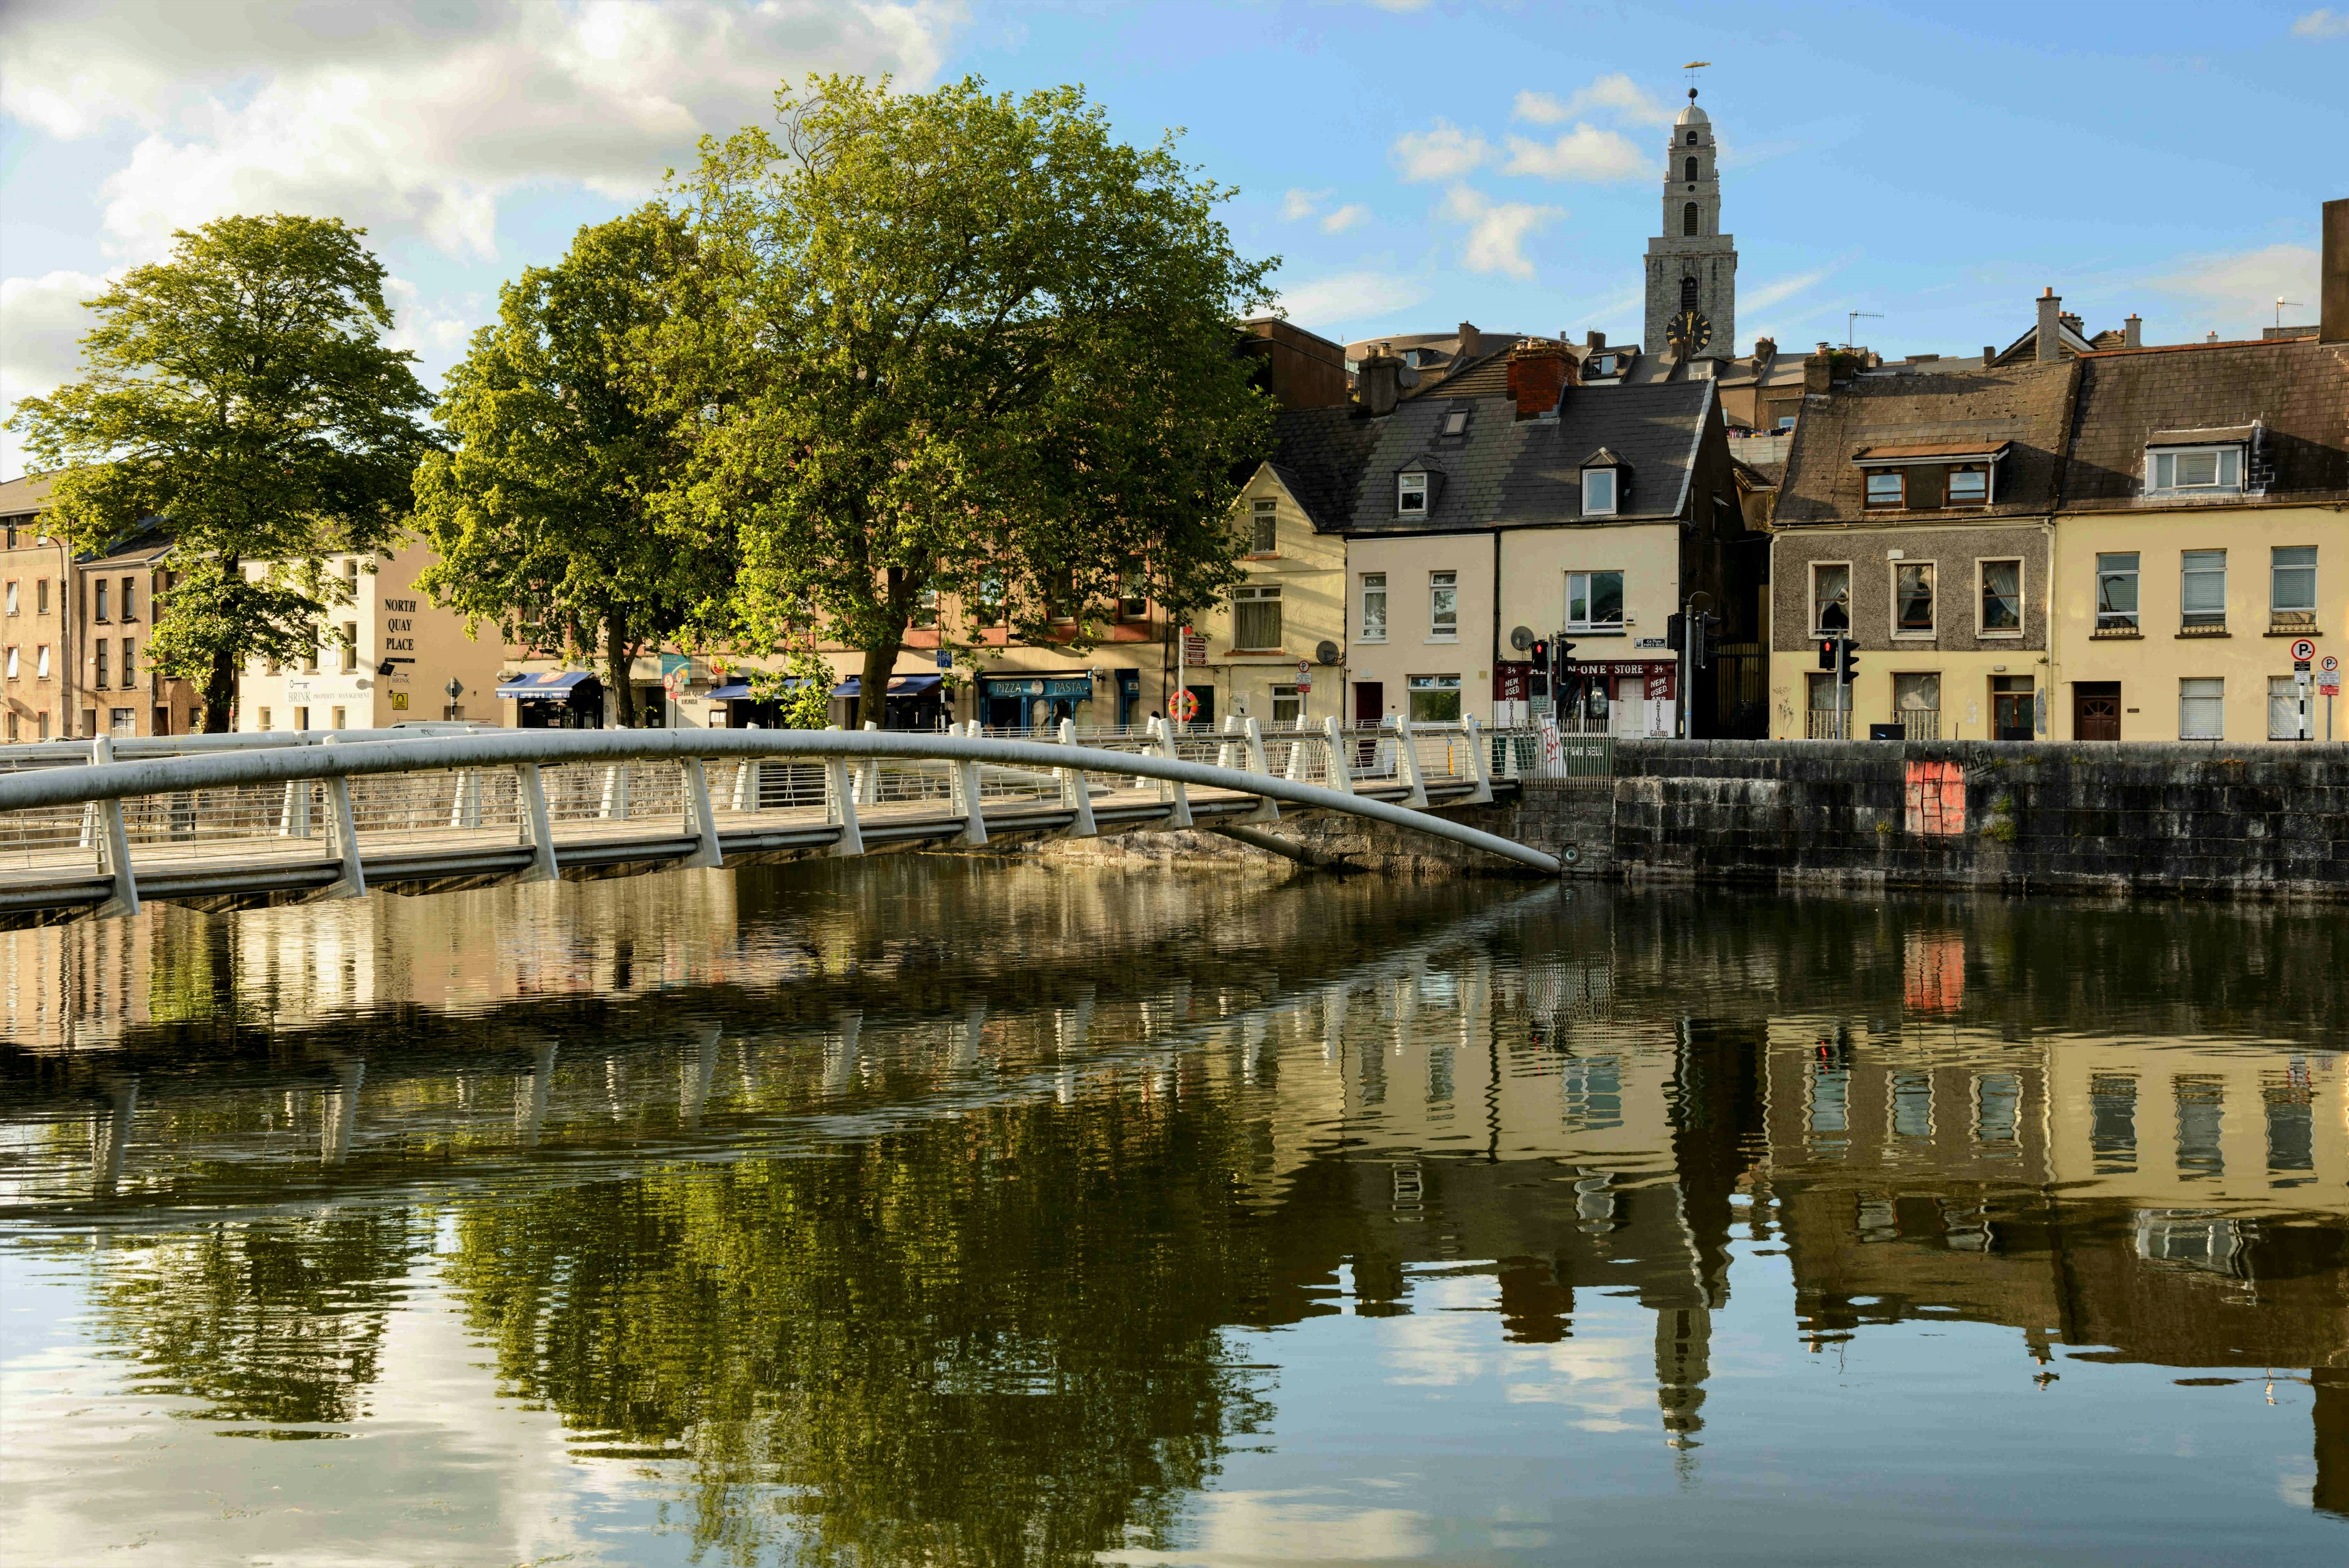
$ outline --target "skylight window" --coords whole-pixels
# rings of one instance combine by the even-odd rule
[[[1450,410],[1444,417],[1441,433],[1448,437],[1464,435],[1469,417],[1469,410],[1464,408]]]

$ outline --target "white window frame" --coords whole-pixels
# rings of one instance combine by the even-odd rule
[[[5,615],[13,617],[20,614],[20,592],[18,580],[9,579],[5,586]]]
[[[1461,678],[1457,673],[1432,675],[1407,675],[1405,682],[1405,712],[1409,712],[1413,696],[1424,694],[1440,696],[1448,693],[1454,697],[1462,712],[1465,711],[1465,692]],[[1414,718],[1414,722],[1450,722],[1455,721],[1435,720],[1422,721]]]
[[[1384,644],[1388,639],[1389,611],[1388,576],[1385,572],[1364,572],[1360,575],[1359,620],[1356,640],[1363,643]],[[1373,593],[1377,603],[1377,624],[1375,631],[1371,629],[1371,608]]]
[[[2270,676],[2268,682],[2267,705],[2268,709],[2267,737],[2270,741],[2295,742],[2304,738],[2300,731],[2300,691],[2295,676]],[[2280,726],[2288,726],[2288,732],[2279,732]]]
[[[1619,512],[1620,490],[1619,470],[1603,466],[1582,470],[1582,490],[1581,511],[1584,515],[1614,515]],[[1594,495],[1594,485],[1602,483],[1605,491],[1603,500]]]
[[[1233,646],[1236,651],[1253,652],[1277,651],[1283,646],[1278,638],[1268,643],[1243,641],[1240,636],[1241,618],[1239,609],[1241,603],[1260,604],[1268,603],[1276,607],[1276,619],[1281,615],[1282,590],[1278,584],[1244,584],[1232,589]],[[1285,634],[1285,623],[1280,628],[1283,638]]]
[[[1305,710],[1305,696],[1294,683],[1273,685],[1271,689],[1271,718],[1276,725],[1286,722],[1293,727],[1302,721]],[[1293,704],[1284,716],[1284,704]]]
[[[1889,562],[1891,602],[1889,607],[1889,636],[1895,639],[1925,640],[1937,637],[1940,607],[1938,561],[1903,559]],[[1905,628],[1900,624],[1901,609],[1899,582],[1902,571],[1920,568],[1929,574],[1932,624],[1923,629]]]
[[[1593,621],[1588,618],[1587,610],[1593,598],[1589,580],[1599,576],[1615,576],[1619,580],[1618,606],[1619,614],[1624,608],[1628,592],[1621,581],[1628,574],[1611,567],[1566,572],[1566,614],[1563,625],[1568,631],[1588,633],[1623,632],[1629,622],[1628,615],[1613,622]],[[1583,582],[1582,597],[1586,609],[1586,618],[1578,621],[1573,617],[1572,610],[1576,598],[1576,585],[1578,578]]]
[[[1251,520],[1250,554],[1257,556],[1277,555],[1278,548],[1278,524],[1277,501],[1270,499],[1258,499],[1252,504]]]
[[[2224,677],[2180,678],[2178,734],[2180,741],[2220,741],[2224,740],[2225,685]],[[2219,722],[2215,732],[2208,733],[2194,732],[2189,728],[2186,705],[2189,699],[2201,701],[2216,701]],[[2199,691],[2189,693],[2187,688],[2205,684],[2218,688],[2215,693]]]
[[[1848,560],[1827,560],[1810,562],[1806,593],[1809,597],[1808,622],[1813,639],[1837,633],[1847,636],[1852,632],[1852,562]],[[1821,568],[1841,567],[1845,573],[1845,597],[1846,626],[1841,628],[1826,628],[1819,619],[1821,607],[1817,599],[1818,574]]]
[[[2286,549],[2307,550],[2314,558],[2320,547],[2313,545],[2271,546],[2271,617],[2304,614],[2313,618],[2318,605],[2317,575],[2318,560],[2313,558],[2306,563],[2282,564],[2276,557]],[[2309,590],[2305,603],[2284,604],[2278,595],[2278,574],[2284,571],[2306,572]]]
[[[1397,477],[1397,516],[1425,516],[1428,513],[1429,475],[1424,470],[1400,473]]]
[[[1975,609],[1978,622],[1977,637],[1986,639],[2008,640],[2023,639],[2028,619],[2027,564],[2023,557],[1978,557]],[[1986,616],[1987,588],[1987,569],[1990,566],[2012,564],[2016,567],[2016,591],[2017,624],[2011,628],[1992,628],[1988,625]]]
[[[2166,448],[2147,451],[2145,475],[2146,490],[2158,493],[2240,493],[2246,451],[2240,443],[2220,443],[2206,446]],[[2179,482],[2177,472],[2181,458],[2197,459],[2211,457],[2212,477],[2207,482]]]
[[[20,673],[19,661],[20,654],[17,647],[11,645],[5,649],[5,676],[6,680],[18,680]]]
[[[48,680],[51,675],[50,646],[47,644],[36,645],[36,679]]]
[[[2098,631],[2127,630],[2141,631],[2143,609],[2142,585],[2142,552],[2137,551],[2097,552],[2094,570],[2094,597],[2092,602],[2095,623],[2093,629]],[[2131,580],[2138,606],[2128,611],[2107,611],[2103,607],[2105,583],[2109,578],[2116,579],[2124,576]],[[2104,560],[2126,556],[2133,564],[2126,568],[2106,568]]]
[[[1458,574],[1456,570],[1431,570],[1429,574],[1429,634],[1426,641],[1433,643],[1456,643],[1458,639]],[[1448,606],[1444,597],[1448,595]]]
[[[2227,601],[2228,551],[2224,548],[2181,550],[2179,559],[2179,607],[2181,630],[2216,631],[2224,629],[2228,622]],[[2189,610],[2186,607],[2186,587],[2190,575],[2215,575],[2219,580],[2219,607],[2217,610]],[[2206,566],[2195,566],[2188,565],[2194,557],[2215,557],[2219,563],[2215,568]],[[2216,620],[2199,623],[2189,620],[2190,616],[2214,616]]]

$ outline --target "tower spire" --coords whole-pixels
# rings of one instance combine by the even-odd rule
[[[1642,348],[1650,354],[1668,354],[1682,361],[1733,358],[1735,251],[1733,238],[1723,232],[1716,142],[1709,115],[1698,103],[1698,75],[1710,62],[1686,61],[1689,103],[1678,114],[1670,134],[1662,170],[1661,230],[1648,246],[1646,287],[1647,313]]]

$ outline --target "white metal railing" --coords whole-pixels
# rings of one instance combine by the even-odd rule
[[[1056,739],[867,731],[475,730],[181,749],[175,754],[123,755],[102,739],[81,747],[85,760],[0,770],[0,907],[37,907],[44,889],[109,887],[102,908],[136,909],[140,879],[307,887],[331,868],[330,891],[364,892],[367,865],[487,867],[510,860],[523,876],[554,877],[564,858],[694,841],[685,864],[720,864],[725,834],[815,827],[838,853],[862,853],[861,816],[985,844],[990,816],[1017,830],[1091,833],[1098,808],[1125,805],[1157,826],[1190,826],[1194,790],[1229,821],[1272,821],[1283,803],[1374,817],[1554,871],[1549,856],[1420,811],[1435,793],[1447,802],[1489,800],[1494,780],[1521,775],[1520,745],[1468,724],[1373,731],[1266,732],[1244,719],[1214,732],[1172,733],[1162,722],[1147,735],[1079,746],[1071,725]]]

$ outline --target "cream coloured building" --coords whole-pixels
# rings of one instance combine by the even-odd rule
[[[493,628],[482,627],[479,638],[468,636],[461,615],[435,606],[415,582],[433,557],[423,543],[412,541],[376,555],[345,554],[327,556],[327,570],[341,576],[348,600],[329,612],[321,646],[308,658],[274,666],[256,659],[240,678],[235,729],[244,732],[388,728],[401,723],[453,720],[495,722],[499,716],[494,692],[506,655]],[[266,564],[247,563],[249,576],[265,572]]]

